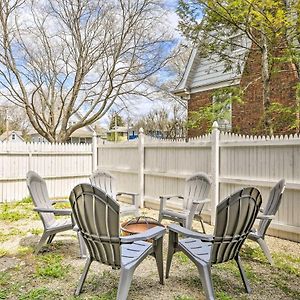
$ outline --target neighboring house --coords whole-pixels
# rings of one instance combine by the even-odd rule
[[[117,126],[107,131],[107,140],[110,141],[126,141],[128,138],[128,128],[124,126]]]
[[[67,142],[72,143],[92,143],[92,138],[94,133],[94,129],[89,125],[86,126],[78,129],[74,132],[71,135]],[[27,134],[30,136],[32,142],[48,142],[48,141],[33,129]],[[70,124],[75,123],[82,117],[79,113],[75,113],[72,117],[70,121]]]
[[[95,125],[93,128],[96,133],[98,139],[105,140],[107,140],[107,129],[104,128],[98,125]]]
[[[263,87],[260,79],[261,75],[261,60],[260,53],[254,50],[254,44],[251,48],[251,42],[244,38],[243,44],[252,50],[246,52],[245,48],[241,48],[231,49],[231,56],[239,57],[239,68],[233,66],[232,70],[226,70],[225,64],[217,61],[216,57],[202,57],[196,48],[192,52],[186,67],[183,77],[173,93],[187,99],[188,103],[188,117],[190,118],[192,112],[215,101],[214,95],[216,91],[226,87],[240,87],[245,91],[243,97],[243,104],[233,103],[226,109],[230,110],[230,117],[221,124],[221,128],[244,134],[252,134],[257,125],[261,119],[263,110]],[[290,62],[280,65],[280,72],[274,75],[271,84],[271,97],[272,101],[287,105],[293,103],[296,99],[296,84],[300,81],[294,67]],[[206,133],[207,128],[192,128],[188,129],[188,137],[194,137]],[[241,36],[236,37],[241,39]]]
[[[13,131],[7,131],[3,133],[0,137],[0,141],[5,142],[3,141],[20,142],[24,142],[24,139],[22,137],[22,133],[21,131],[17,131],[11,130]]]

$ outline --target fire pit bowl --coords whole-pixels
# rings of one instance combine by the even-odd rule
[[[161,224],[158,221],[153,218],[144,216],[140,216],[132,219],[121,224],[121,230],[124,236],[140,233],[157,226],[165,227]]]

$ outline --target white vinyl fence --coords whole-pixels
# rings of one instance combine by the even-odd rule
[[[86,144],[63,144],[8,142],[2,142],[0,146],[0,202],[6,202],[15,200],[19,200],[29,195],[26,183],[26,174],[29,169],[35,171],[46,180],[49,192],[49,196],[53,198],[68,197],[72,188],[77,184],[81,182],[88,182],[88,178],[92,171],[93,162],[92,145]]]
[[[141,132],[138,140],[119,143],[107,143],[98,145],[98,167],[111,172],[118,178],[118,191],[127,191],[138,192],[140,196],[141,206],[158,207],[158,195],[170,194],[174,195],[183,193],[184,179],[191,174],[198,172],[206,172],[211,176],[213,184],[210,197],[212,201],[205,208],[206,219],[215,224],[215,206],[229,194],[241,187],[254,185],[259,188],[263,196],[264,204],[271,188],[281,177],[286,179],[287,185],[279,211],[272,223],[269,233],[276,236],[293,240],[300,242],[300,136],[260,137],[252,137],[221,133],[215,125],[212,134],[186,141],[166,141],[148,138]],[[172,207],[179,207],[179,203],[172,203]]]

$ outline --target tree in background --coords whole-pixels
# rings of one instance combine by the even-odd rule
[[[180,24],[180,28],[185,35],[199,46],[201,55],[212,55],[220,61],[225,62],[227,68],[234,67],[239,68],[240,64],[236,62],[242,58],[238,57],[232,57],[230,49],[237,47],[247,47],[241,38],[234,38],[241,34],[251,41],[251,51],[257,51],[261,57],[261,75],[259,79],[263,82],[263,105],[264,109],[263,120],[263,124],[264,132],[272,134],[274,125],[271,113],[270,84],[273,75],[278,72],[283,71],[279,67],[281,63],[289,62],[294,64],[299,76],[300,56],[299,48],[300,42],[300,0],[268,0],[264,1],[258,0],[227,0],[223,1],[213,0],[179,0],[178,13],[181,19]]]
[[[19,108],[8,104],[7,103],[4,105],[0,106],[0,135],[5,132],[13,130],[22,132],[22,136],[26,138],[27,132],[28,134],[29,124],[30,124],[27,117],[22,109]]]
[[[67,0],[51,0],[47,1],[29,0],[1,0],[0,5],[0,96],[25,110],[30,122],[36,131],[50,142],[65,142],[74,131],[97,121],[107,113],[117,99],[139,95],[148,96],[153,90],[147,85],[147,81],[166,65],[173,54],[174,39],[166,23],[166,11],[159,0],[83,0],[79,1]],[[76,112],[81,112],[82,118],[76,122],[70,121]]]
[[[166,108],[152,110],[151,112],[141,118],[135,123],[134,127],[136,132],[138,132],[139,128],[143,128],[145,134],[154,137],[168,139],[185,138],[186,134],[186,121],[185,115],[182,114],[180,108],[175,105],[172,108],[170,115]]]
[[[177,109],[180,109],[183,114],[187,108],[187,100],[173,94],[173,92],[178,84],[184,73],[186,64],[187,64],[190,55],[193,47],[188,41],[183,41],[176,47],[175,51],[176,55],[171,58],[168,63],[164,69],[164,82],[155,82],[150,77],[151,86],[155,87],[156,91],[155,95],[157,99],[164,99],[164,101],[177,106]],[[179,106],[175,105],[179,103]]]
[[[125,123],[122,117],[122,116],[117,113],[113,112],[115,113],[112,113],[110,117],[109,128],[110,130],[116,127],[117,125],[117,127],[121,127],[125,126]]]

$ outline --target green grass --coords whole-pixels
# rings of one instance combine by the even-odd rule
[[[7,291],[1,290],[0,291],[0,299],[7,299],[8,298],[8,294]]]
[[[18,300],[36,300],[53,299],[59,299],[59,295],[51,290],[47,289],[49,288],[42,287],[40,288],[33,289],[26,293],[18,297]]]
[[[22,219],[32,219],[36,218],[36,213],[32,211],[33,208],[32,201],[29,202],[28,198],[24,198],[23,200],[9,203],[2,203],[0,206],[0,220],[8,222],[13,222],[18,221]]]
[[[288,285],[288,278],[286,278],[282,276],[281,276],[274,280],[274,285],[275,283],[276,287],[283,291],[283,293],[290,297],[294,300],[298,300],[300,299],[300,295],[298,291],[295,290],[289,286]]]
[[[98,296],[92,297],[91,300],[115,300],[117,296],[117,289],[115,288],[111,290]]]
[[[0,258],[6,255],[7,254],[7,250],[3,249],[0,248]]]
[[[229,295],[226,293],[222,291],[220,292],[221,291],[217,291],[216,294],[216,299],[225,300],[232,300],[233,298]]]
[[[276,253],[272,253],[272,256],[276,267],[281,270],[289,274],[292,274],[297,276],[300,277],[300,257],[296,257],[285,253],[279,252],[274,252]]]
[[[174,300],[194,300],[194,298],[184,295],[177,295],[179,296],[175,296]]]
[[[28,203],[32,204],[32,198],[30,197],[24,197],[20,202],[21,203],[25,203],[23,204]]]
[[[213,268],[220,271],[229,272],[236,277],[239,277],[240,275],[237,265],[234,261],[230,261],[228,262],[214,265]]]
[[[268,264],[268,261],[266,257],[260,247],[254,246],[256,247],[250,247],[249,245],[245,244],[244,245],[241,252],[241,257],[246,259],[253,260],[253,259]]]
[[[62,264],[62,257],[61,255],[51,254],[45,254],[47,255],[39,256],[37,259],[36,271],[35,273],[37,276],[44,277],[62,278],[66,276],[68,274],[69,270],[69,266],[66,266]]]
[[[0,286],[4,286],[9,284],[11,279],[11,275],[6,272],[0,272]]]
[[[179,252],[175,254],[175,258],[176,256],[177,258],[180,262],[180,263],[187,264],[191,261],[190,260],[183,252]]]
[[[17,252],[18,256],[19,256],[23,257],[28,255],[29,254],[33,253],[33,248],[31,247],[18,247]]]
[[[43,229],[39,228],[32,228],[27,231],[34,235],[41,235],[43,233]]]
[[[16,236],[25,236],[27,232],[25,231],[20,230],[16,228],[14,228],[8,231],[9,232],[0,233],[0,242],[4,242],[9,240]]]

